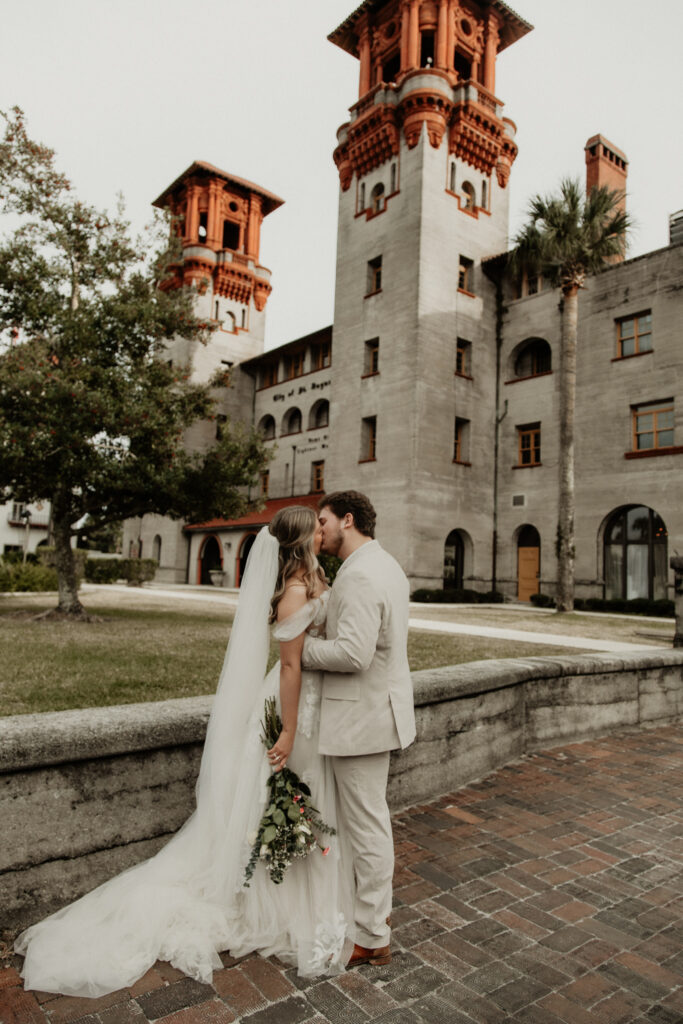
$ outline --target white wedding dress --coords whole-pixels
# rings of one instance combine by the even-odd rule
[[[22,974],[26,988],[94,998],[131,985],[158,960],[165,960],[199,981],[210,982],[213,969],[221,969],[220,950],[239,957],[255,950],[295,965],[303,976],[341,973],[354,945],[350,937],[353,908],[350,858],[342,853],[343,836],[320,836],[331,852],[325,857],[317,850],[290,865],[281,884],[275,885],[260,861],[248,887],[244,888],[244,871],[265,805],[270,768],[260,734],[265,699],[279,694],[279,664],[265,675],[269,643],[268,611],[277,569],[277,543],[264,527],[253,546],[207,734],[197,789],[197,810],[156,856],[130,869],[22,933],[14,948],[26,957]],[[310,786],[313,803],[325,823],[336,826],[334,783],[331,766],[317,751],[321,685],[321,674],[303,671],[296,739],[287,765]],[[327,591],[272,629],[278,640],[292,639],[305,630],[320,632],[324,625]]]

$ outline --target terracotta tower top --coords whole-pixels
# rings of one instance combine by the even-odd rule
[[[176,268],[176,277],[170,285],[198,283],[203,289],[212,281],[214,294],[246,304],[252,299],[258,311],[263,309],[271,289],[269,281],[270,272],[259,264],[260,230],[263,218],[283,204],[283,200],[258,185],[230,174],[206,162],[195,160],[152,204],[157,207],[169,209],[176,219],[176,231],[182,240],[183,260]]]
[[[431,145],[438,148],[447,129],[450,151],[487,175],[495,169],[503,188],[517,151],[514,125],[502,116],[502,102],[495,97],[495,70],[497,54],[532,30],[531,26],[501,0],[366,0],[327,38],[360,61],[359,100],[351,109],[351,123],[339,130],[340,145],[335,153],[343,190],[348,188],[355,172],[358,177],[398,152],[401,131],[410,149],[416,145],[425,124]]]

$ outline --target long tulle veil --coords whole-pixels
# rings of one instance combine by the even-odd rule
[[[267,770],[256,722],[262,710],[269,645],[269,610],[277,575],[279,544],[265,526],[252,546],[208,727],[196,791],[197,809],[179,831],[156,856],[122,873],[62,910],[26,930],[16,941],[16,951],[26,956],[23,974],[27,988],[93,997],[133,984],[157,959],[167,960],[194,977],[209,981],[212,969],[222,966],[217,951],[227,948],[239,926],[239,894],[249,853],[248,835],[261,818]]]

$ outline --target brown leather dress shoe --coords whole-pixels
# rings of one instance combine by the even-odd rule
[[[375,966],[385,965],[391,962],[392,957],[390,946],[386,946],[377,948],[365,948],[355,943],[353,952],[347,964],[347,968],[351,968],[365,964],[369,964]]]

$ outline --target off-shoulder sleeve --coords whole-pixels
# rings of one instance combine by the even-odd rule
[[[272,633],[274,639],[285,642],[293,639],[303,633],[313,620],[315,616],[317,608],[317,603],[316,599],[311,599],[294,613],[290,616],[278,622],[273,626]]]

